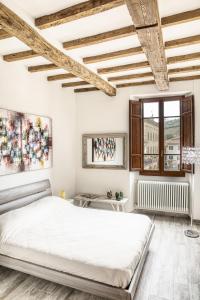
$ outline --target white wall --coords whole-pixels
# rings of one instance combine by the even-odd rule
[[[133,198],[135,191],[134,184],[138,178],[138,173],[131,173],[127,170],[104,170],[82,169],[82,159],[81,155],[82,151],[81,136],[84,133],[123,132],[128,132],[128,103],[130,95],[139,94],[157,93],[155,86],[147,86],[123,89],[119,90],[116,97],[109,97],[100,92],[93,92],[73,95],[73,90],[62,90],[57,83],[48,83],[45,78],[38,74],[30,74],[23,66],[16,63],[9,64],[0,60],[0,107],[6,108],[18,111],[50,116],[53,120],[53,168],[48,170],[35,171],[0,177],[0,189],[1,189],[36,181],[45,178],[51,178],[54,194],[58,194],[59,190],[64,189],[69,197],[78,192],[85,192],[104,193],[109,189],[116,191],[122,190],[130,199],[127,209],[130,210],[133,208]],[[196,145],[200,145],[200,81],[189,81],[182,83],[174,83],[170,85],[170,92],[187,90],[192,92],[195,96],[196,128]],[[194,217],[200,220],[200,203],[199,199],[200,191],[200,169],[196,167],[195,181],[194,204]],[[175,180],[188,180],[189,178],[178,178]]]
[[[45,77],[37,74],[30,74],[25,67],[16,63],[7,63],[0,60],[0,107],[23,112],[44,115],[51,117],[53,122],[53,169],[19,173],[14,175],[2,176],[0,178],[0,189],[1,189],[36,181],[47,178],[50,178],[52,183],[54,193],[58,194],[58,190],[65,189],[69,197],[75,194],[75,170],[74,166],[75,162],[75,156],[74,152],[75,144],[75,123],[76,119],[75,114],[75,101],[74,94],[70,91],[62,90],[59,84],[50,83],[45,80]]]
[[[114,191],[122,190],[129,198],[129,204],[127,208],[130,211],[133,207],[133,200],[135,193],[135,183],[139,176],[137,172],[128,173],[130,172],[127,170],[104,170],[84,169],[82,168],[81,147],[81,135],[85,133],[95,133],[118,132],[128,132],[128,103],[130,95],[147,94],[153,94],[158,93],[157,89],[153,86],[146,85],[148,86],[136,87],[132,87],[118,90],[117,96],[112,98],[107,96],[100,92],[94,92],[78,94],[76,96],[77,112],[77,152],[76,175],[76,192],[88,192],[105,193],[108,189],[112,189]],[[196,120],[196,145],[200,145],[200,80],[194,81],[171,83],[169,92],[191,91],[195,96]],[[195,182],[194,209],[194,216],[196,219],[200,219],[200,203],[199,199],[200,189],[200,179],[199,181],[200,170],[196,167]],[[189,180],[189,178],[177,178],[173,180]],[[167,178],[160,177],[155,179],[162,180]]]

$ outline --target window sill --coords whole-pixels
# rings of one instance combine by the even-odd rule
[[[144,171],[140,171],[139,174],[145,176],[155,176],[170,177],[185,177],[185,172],[179,171],[181,172],[166,172],[162,173],[155,171],[146,171],[142,170]]]

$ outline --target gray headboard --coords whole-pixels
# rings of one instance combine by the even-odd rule
[[[0,191],[0,214],[2,214],[10,210],[16,209],[29,204],[35,201],[47,196],[52,195],[51,187],[50,182],[49,180],[45,180],[21,186],[20,186]]]

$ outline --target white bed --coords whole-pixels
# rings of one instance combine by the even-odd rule
[[[58,197],[49,196],[22,208],[8,212],[0,217],[0,253],[6,255],[48,267],[54,269],[83,277],[118,287],[125,288],[128,286],[141,256],[148,236],[151,228],[151,222],[148,217],[141,215],[118,213],[93,209],[83,209],[72,204]]]
[[[148,247],[153,227],[152,223],[148,217],[142,215],[113,212],[93,209],[84,209],[76,206],[58,197],[48,196],[27,205],[10,211],[0,215],[0,264],[8,266],[14,262],[18,262],[24,266],[28,263],[48,270],[55,270],[59,274],[69,274],[77,278],[85,279],[91,283],[95,282],[103,286],[113,287],[113,292],[120,290],[128,291],[135,274],[138,273],[138,266],[144,263]],[[117,296],[107,295],[116,300]],[[18,267],[14,267],[22,271],[25,269]],[[121,297],[119,292],[119,299],[130,299]],[[39,273],[39,277],[50,279],[40,275]],[[101,295],[101,291],[95,293]],[[34,271],[29,273],[35,275]]]

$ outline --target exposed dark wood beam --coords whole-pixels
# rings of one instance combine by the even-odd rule
[[[146,61],[142,62],[141,62],[130,64],[120,65],[112,67],[100,68],[98,70],[99,74],[103,74],[119,72],[123,71],[132,70],[140,68],[144,68],[149,67],[149,63]],[[196,60],[199,60],[200,58],[200,52],[196,52],[198,53],[194,53],[185,55],[175,56],[167,58],[167,64],[172,64],[180,62]]]
[[[124,71],[137,69],[149,67],[149,63],[146,61],[142,62],[135,63],[122,65],[111,67],[100,68],[97,70],[99,74],[103,74],[119,72]]]
[[[87,57],[83,58],[83,62],[87,64],[89,64],[104,61],[119,58],[124,57],[141,54],[143,53],[142,47],[134,47],[136,48],[132,48],[116,51],[107,53],[99,55]]]
[[[180,24],[196,20],[200,19],[200,8],[190,11],[188,11],[184,12],[169,16],[165,17],[164,16],[161,20],[162,27],[165,27]]]
[[[49,70],[59,69],[59,67],[54,64],[45,64],[43,65],[29,66],[28,69],[28,71],[33,73],[34,72],[48,71]]]
[[[147,80],[149,81],[137,82],[131,82],[119,84],[116,85],[116,88],[124,88],[134,86],[139,86],[144,85],[155,84],[155,80]]]
[[[159,90],[167,90],[169,85],[168,79],[167,66],[163,39],[160,20],[158,7],[157,0],[126,0],[126,3],[133,21],[140,43],[149,63],[154,76],[155,81],[157,86]]]
[[[73,40],[67,41],[63,43],[63,47],[67,49],[73,49],[77,48],[91,45],[116,39],[122,38],[136,33],[135,28],[134,26],[130,26],[126,27],[120,28],[119,29],[106,32],[91,36],[84,37],[76,40]],[[189,22],[200,18],[200,9],[196,9],[198,10],[194,10],[169,16],[167,17],[161,18],[161,23],[162,27],[165,27],[175,25],[179,23]]]
[[[84,81],[76,81],[78,82],[74,82],[64,83],[62,84],[62,88],[74,87],[79,86],[85,85],[89,85],[88,82]]]
[[[109,77],[108,80],[109,81],[113,82],[126,80],[135,79],[149,77],[153,76],[153,73],[151,72],[144,72],[146,73],[131,74],[127,75],[117,76]]]
[[[170,82],[185,81],[193,80],[197,80],[200,79],[200,75],[194,75],[190,76],[178,77],[172,77],[170,78]]]
[[[124,1],[120,0],[100,0],[96,1],[92,0],[94,1],[90,1],[82,2],[80,3],[66,8],[51,14],[40,17],[35,19],[35,25],[41,29],[45,29],[50,27],[55,26],[76,20],[85,17],[89,16],[109,10],[124,4]]]
[[[3,60],[7,61],[8,62],[13,62],[15,61],[27,59],[37,57],[40,55],[35,52],[36,51],[30,50],[26,50],[28,51],[24,51],[10,54],[6,55],[3,56]]]
[[[60,68],[63,69],[88,82],[94,86],[100,89],[110,96],[114,96],[116,93],[116,89],[105,80],[92,71],[90,70],[55,47],[42,37],[38,32],[22,19],[12,11],[0,2],[0,25],[2,25],[5,30],[23,42],[34,51],[47,59]]]
[[[0,30],[0,40],[12,37],[13,36],[5,31],[6,30],[1,29]]]
[[[200,43],[200,35],[194,35],[196,36],[192,36],[184,38],[168,41],[165,42],[165,49],[168,49],[181,47],[195,44]]]
[[[94,87],[90,87],[88,88],[82,88],[74,89],[75,94],[76,93],[89,92],[95,91],[99,91],[100,90]]]
[[[135,27],[131,25],[131,26],[124,27],[119,29],[113,30],[106,32],[101,33],[96,35],[85,37],[74,40],[68,41],[63,43],[63,47],[68,50],[87,46],[96,44],[113,40],[128,36],[135,34]]]
[[[70,73],[65,73],[67,74],[61,74],[49,76],[47,78],[48,81],[53,81],[67,79],[75,78],[76,76]]]
[[[189,54],[176,56],[167,58],[167,62],[168,64],[172,64],[182,62],[195,60],[199,60],[200,58],[200,52],[196,52],[198,53],[193,53]]]
[[[186,67],[178,68],[169,69],[168,72],[169,76],[171,74],[175,74],[189,72],[200,71],[200,65],[196,65],[198,66],[190,66]]]

